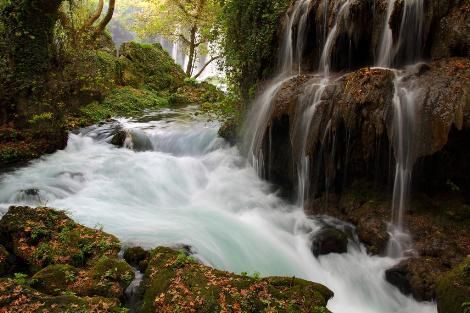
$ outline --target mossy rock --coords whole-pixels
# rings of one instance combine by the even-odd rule
[[[67,290],[69,284],[73,283],[78,275],[78,269],[70,265],[58,264],[53,264],[55,265],[50,265],[36,273],[32,278],[32,282],[33,287],[42,292],[51,295],[59,295]]]
[[[81,270],[69,265],[51,265],[36,273],[32,278],[32,286],[42,292],[51,295],[59,295],[65,292],[72,292],[79,296],[100,296],[108,298],[123,298],[125,290],[134,278],[134,273],[131,267],[124,261],[114,258],[102,257],[93,264],[89,269]]]
[[[97,313],[117,313],[128,312],[122,308],[117,300],[98,297],[90,297],[80,298],[72,294],[66,294],[58,296],[49,296],[35,290],[27,286],[21,285],[16,283],[12,280],[8,279],[0,279],[0,307],[3,312],[26,312],[49,313],[88,313],[92,312]]]
[[[181,68],[174,61],[168,53],[162,48],[160,44],[141,44],[133,42],[129,42],[121,45],[120,50],[120,59],[119,57],[122,83],[137,88],[145,86],[150,89],[157,91],[173,89],[174,90],[183,84],[185,75]]]
[[[146,110],[167,107],[169,104],[168,100],[153,91],[145,89],[137,89],[130,87],[118,87],[113,90],[102,102],[94,102],[80,109],[82,113],[91,123],[96,122],[110,118],[114,116],[125,116],[127,117],[139,114]]]
[[[0,221],[0,236],[6,239],[6,248],[28,265],[31,272],[36,272],[50,264],[67,264],[79,267],[85,266],[104,255],[116,257],[120,249],[120,244],[117,238],[102,231],[86,227],[76,223],[63,212],[48,208],[32,208],[19,206],[10,208]]]
[[[234,311],[249,312],[313,312],[317,311],[328,312],[326,308],[327,301],[334,295],[329,289],[321,285],[301,279],[281,277],[258,278],[238,275],[214,269],[196,262],[184,252],[179,252],[169,248],[160,247],[153,250],[150,257],[149,264],[144,277],[143,288],[145,292],[141,312],[173,312],[177,309],[182,312],[217,312],[227,310],[232,307]]]
[[[460,313],[467,312],[470,308],[470,256],[467,256],[464,262],[459,265],[449,272],[443,275],[437,284],[436,295],[437,304],[439,313]]]

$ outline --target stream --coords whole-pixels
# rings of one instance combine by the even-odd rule
[[[135,119],[118,119],[70,134],[67,148],[0,175],[0,216],[12,205],[23,204],[33,206],[45,205],[66,210],[73,219],[88,226],[103,227],[105,231],[117,235],[124,245],[138,245],[146,247],[188,245],[199,260],[214,267],[234,272],[260,272],[262,276],[274,275],[295,276],[322,283],[334,291],[335,295],[328,303],[328,308],[334,313],[437,313],[435,304],[418,302],[401,294],[399,290],[385,281],[383,272],[401,260],[397,258],[371,256],[366,253],[365,248],[351,239],[347,254],[331,254],[315,258],[310,249],[312,239],[325,222],[345,229],[351,226],[331,218],[321,217],[315,219],[307,218],[300,206],[287,203],[278,196],[274,187],[261,179],[255,170],[241,153],[218,136],[218,124],[196,114],[197,106],[178,109],[163,109]],[[109,143],[117,128],[127,129],[129,134],[125,144],[135,149],[117,148]]]

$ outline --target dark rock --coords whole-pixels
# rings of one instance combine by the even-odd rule
[[[11,265],[9,261],[10,257],[10,255],[3,245],[0,245],[0,276],[2,276],[8,273],[10,269]]]
[[[321,255],[325,255],[331,253],[346,253],[348,244],[348,236],[343,232],[331,226],[326,226],[321,229],[318,233],[314,234],[314,236],[311,249],[314,255],[317,257]]]
[[[223,138],[228,142],[233,145],[236,143],[238,134],[238,129],[239,125],[238,124],[235,120],[231,119],[226,121],[225,121],[220,128],[218,132],[219,136]]]
[[[467,256],[463,263],[462,263],[441,277],[437,285],[436,292],[436,298],[438,310],[439,313],[458,313],[467,312],[466,308],[470,307],[469,305],[470,297],[470,257]]]
[[[110,143],[118,147],[123,147],[128,134],[129,133],[125,130],[119,130],[112,138]]]
[[[140,262],[148,258],[149,256],[149,252],[140,247],[130,247],[132,248],[127,248],[124,252],[124,259],[131,265],[137,267],[139,266]]]
[[[463,57],[468,57],[470,52],[470,3],[467,1],[460,1],[461,4],[453,8],[448,15],[444,17],[440,20],[434,36],[431,52],[431,57],[434,59],[438,59],[446,57],[458,56]]]

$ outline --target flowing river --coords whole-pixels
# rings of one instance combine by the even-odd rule
[[[0,176],[0,214],[4,213],[12,204],[43,205],[67,210],[72,218],[88,226],[102,226],[105,231],[115,234],[127,245],[140,245],[149,248],[159,245],[188,245],[201,261],[217,268],[235,272],[259,272],[263,275],[293,275],[325,284],[336,294],[327,307],[335,313],[424,313],[437,311],[433,303],[419,303],[404,295],[384,280],[384,271],[400,260],[367,255],[363,247],[351,240],[347,254],[331,254],[315,258],[310,250],[311,240],[324,222],[348,229],[352,226],[325,217],[316,219],[307,218],[300,207],[285,202],[276,193],[275,188],[259,178],[256,172],[235,147],[231,146],[218,136],[218,124],[209,122],[195,114],[195,107],[172,110],[167,109],[147,114],[139,119],[121,119],[84,129],[78,133],[70,134],[67,148],[11,171]],[[129,131],[126,144],[135,149],[117,148],[109,143],[117,126]]]

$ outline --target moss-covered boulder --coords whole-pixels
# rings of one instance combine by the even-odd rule
[[[108,298],[123,298],[125,290],[134,278],[134,273],[132,268],[125,261],[104,256],[93,263],[90,268],[82,269],[78,269],[72,266],[59,264],[50,265],[35,274],[32,278],[32,286],[42,292],[51,295],[59,295],[65,292],[72,292],[79,296],[100,296]]]
[[[152,251],[142,286],[145,292],[141,312],[215,312],[232,310],[236,312],[314,312],[318,310],[322,312],[328,312],[325,306],[333,294],[329,289],[319,284],[295,278],[274,277],[260,278],[256,277],[242,276],[214,269],[198,263],[184,253],[160,246]]]
[[[120,56],[121,75],[122,83],[137,88],[144,86],[153,90],[159,91],[164,90],[174,90],[183,85],[185,75],[181,68],[174,61],[168,53],[162,48],[160,44],[141,44],[134,42],[129,42],[121,45],[119,50]]]
[[[84,266],[103,256],[116,257],[120,249],[120,244],[117,238],[102,231],[85,227],[74,222],[62,211],[58,211],[48,208],[32,208],[19,206],[10,208],[0,221],[0,236],[5,239],[5,247],[29,267],[30,272],[35,272],[50,264],[69,264],[75,266]]]
[[[446,274],[442,276],[437,285],[436,291],[438,311],[440,313],[458,313],[467,312],[470,307],[470,256],[467,256],[464,262]]]
[[[35,290],[27,286],[19,284],[13,280],[7,279],[0,279],[0,311],[7,313],[20,312],[55,313],[75,312],[78,313],[115,313],[126,312],[126,310],[120,306],[119,301],[100,297],[93,297],[79,298],[71,293],[67,293],[59,296],[49,296]]]

